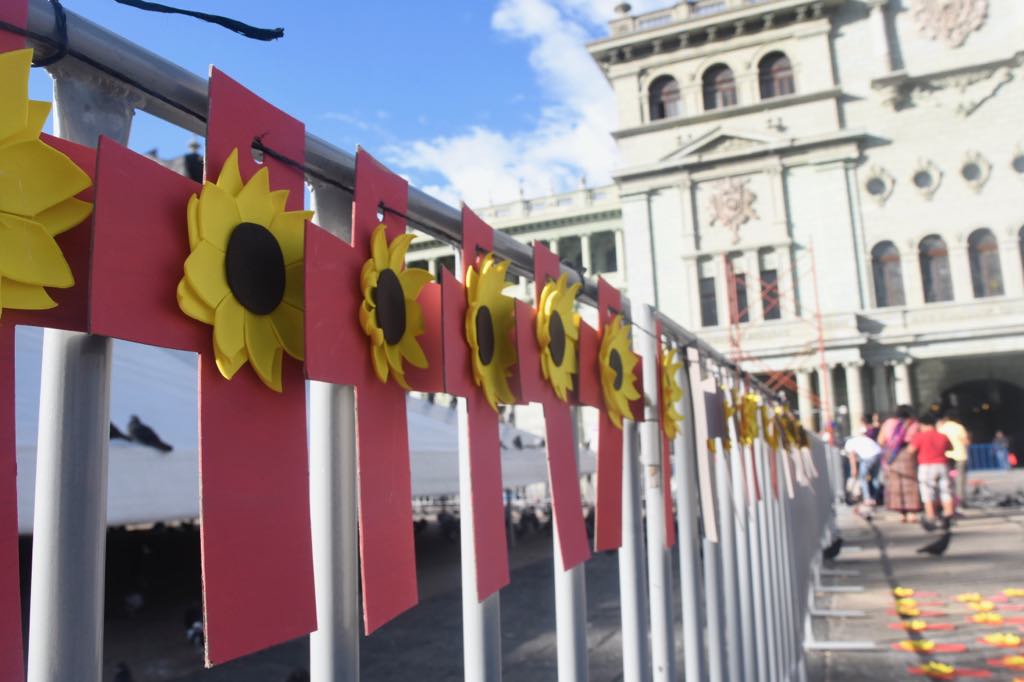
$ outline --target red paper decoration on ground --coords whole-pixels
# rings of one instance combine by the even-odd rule
[[[201,186],[108,140],[100,140],[91,320],[93,332],[138,342],[199,353],[201,521],[207,665],[217,664],[308,633],[316,627],[313,585],[305,421],[305,392],[301,365],[285,357],[282,366],[282,394],[264,387],[250,367],[244,367],[229,381],[223,378],[214,363],[212,328],[187,317],[177,306],[176,291],[189,250],[186,213],[189,197],[200,192]],[[249,154],[254,137],[261,136],[267,146],[300,162],[304,159],[304,125],[263,101],[215,69],[211,77],[206,164],[207,177],[216,178],[231,151],[238,148],[241,174],[247,181],[259,168]],[[303,175],[287,165],[267,157],[272,189],[289,189],[287,209],[301,210],[304,198]]]
[[[382,384],[371,367],[369,340],[359,324],[359,308],[363,299],[359,272],[370,254],[371,234],[383,222],[389,242],[405,232],[409,184],[399,176],[390,172],[362,149],[357,154],[351,245],[309,223],[306,229],[306,368],[308,378],[356,387],[359,490],[359,531],[365,631],[369,634],[418,602],[412,522],[411,487],[405,390],[392,379]],[[426,333],[418,339],[430,364],[426,370],[409,367],[404,376],[413,389],[436,392],[443,390],[440,320],[440,285],[426,285],[419,297]]]

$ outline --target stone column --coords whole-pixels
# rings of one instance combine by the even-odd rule
[[[968,254],[965,240],[960,240],[956,243],[948,243],[950,273],[953,287],[953,301],[962,302],[974,300],[974,293]]]
[[[800,420],[803,426],[808,429],[814,429],[812,397],[811,370],[805,369],[796,370],[798,408]]]
[[[1000,265],[1004,291],[1008,297],[1019,297],[1024,295],[1024,272],[1022,272],[1022,263],[1020,243],[1016,230],[1010,230],[1007,238],[999,240]]]
[[[590,234],[580,234],[581,261],[585,272],[590,276],[595,276],[592,265],[590,247]]]
[[[825,420],[827,411],[829,421],[836,419],[836,401],[835,388],[830,365],[823,368],[817,368],[819,397],[820,403],[819,431],[825,429],[828,424]]]
[[[865,410],[861,371],[864,363],[860,361],[844,363],[850,424],[850,435],[856,434],[860,429]]]
[[[897,405],[913,405],[913,395],[910,371],[910,365],[913,360],[908,359],[899,361],[894,364],[894,381],[895,397]]]
[[[614,232],[615,239],[616,259],[616,272],[621,274],[624,282],[627,273],[626,266],[626,255],[623,230],[619,229]]]
[[[889,0],[869,0],[872,43],[879,75],[887,75],[893,70],[893,66],[890,43],[890,37],[888,31],[886,17],[886,8]]]
[[[878,412],[882,415],[890,410],[887,368],[885,364],[880,363],[872,365],[872,370],[873,378],[872,382],[873,396],[873,405],[874,411]]]

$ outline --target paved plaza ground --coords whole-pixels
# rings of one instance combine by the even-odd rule
[[[915,550],[937,536],[882,515],[870,524],[843,508],[838,521],[847,546],[830,568],[859,572],[856,577],[823,577],[824,585],[863,586],[863,592],[817,594],[818,608],[864,611],[863,618],[813,618],[814,634],[819,641],[875,642],[871,651],[809,652],[808,680],[840,682],[912,679],[906,669],[925,660],[919,655],[892,650],[892,644],[906,637],[888,626],[899,619],[889,611],[894,607],[893,586],[904,586],[937,594],[922,600],[942,604],[924,607],[948,614],[925,619],[930,623],[954,623],[955,630],[927,631],[921,638],[967,644],[967,652],[934,656],[961,668],[987,668],[986,661],[1007,654],[977,642],[983,633],[1016,630],[1017,626],[989,627],[967,623],[968,607],[953,600],[954,595],[971,590],[992,596],[1009,587],[1024,587],[1024,510],[1013,495],[1024,487],[1024,471],[985,473],[972,476],[986,494],[982,505],[968,510],[955,527],[950,548],[941,559],[917,554]],[[421,604],[361,642],[362,679],[386,682],[406,680],[462,680],[461,623],[458,542],[450,542],[433,529],[417,537]],[[105,679],[112,679],[118,660],[128,662],[136,682],[284,682],[293,671],[308,668],[308,644],[305,638],[205,671],[198,655],[185,640],[180,611],[188,591],[164,590],[131,618],[112,607],[107,617]],[[511,551],[512,583],[501,594],[504,678],[507,682],[555,680],[554,604],[550,534],[540,531],[525,536]],[[617,557],[606,553],[586,563],[591,681],[600,682],[622,680]],[[1024,610],[1000,610],[1007,617],[1024,617]],[[1011,681],[1014,675],[1002,671],[989,679]],[[1012,608],[1024,599],[1013,599],[997,608]]]

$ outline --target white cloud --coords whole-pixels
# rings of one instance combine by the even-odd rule
[[[520,186],[527,197],[575,188],[583,175],[591,185],[608,182],[616,163],[615,145],[609,133],[615,126],[615,108],[611,88],[584,46],[595,35],[601,35],[615,3],[604,0],[502,0],[492,16],[492,28],[503,36],[531,42],[530,64],[536,74],[537,82],[552,103],[544,108],[532,128],[508,134],[478,125],[458,134],[418,141],[385,150],[392,162],[408,169],[441,176],[443,184],[434,184],[427,191],[446,201],[462,197],[471,207],[510,201],[519,196]],[[633,3],[636,12],[666,5],[665,1],[643,0]]]

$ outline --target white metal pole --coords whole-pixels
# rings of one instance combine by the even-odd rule
[[[28,661],[28,679],[34,682],[66,681],[91,682],[100,680],[102,667],[110,381],[112,348],[111,339],[74,332],[46,330],[44,335],[37,452]],[[62,61],[54,69],[54,128],[57,136],[94,147],[102,134],[126,145],[134,110],[108,81],[89,76]]]
[[[662,441],[659,423],[659,390],[657,341],[654,335],[654,310],[648,305],[639,305],[634,310],[636,327],[645,331],[634,337],[643,360],[644,404],[644,421],[639,425],[641,465],[644,472],[644,493],[646,514],[647,568],[651,639],[652,673],[654,682],[667,682],[675,680],[674,640],[671,556],[665,547],[667,530],[664,509],[665,496],[672,492],[663,488],[662,455]]]
[[[752,444],[752,455],[755,460],[759,484],[762,494],[762,501],[759,506],[759,519],[763,573],[765,626],[767,637],[767,679],[779,679],[779,630],[777,618],[776,591],[772,514],[773,494],[763,454],[762,441],[759,435]],[[761,419],[757,416],[758,425]]]
[[[310,636],[310,674],[312,682],[358,682],[359,676],[360,636],[359,632],[357,472],[355,406],[354,387],[310,381],[309,423],[310,437],[310,495],[315,587],[318,627]],[[342,239],[350,240],[352,196],[328,185],[315,184],[311,194],[318,224]]]
[[[731,511],[735,529],[735,547],[738,589],[739,615],[741,632],[743,676],[736,678],[748,682],[758,680],[757,672],[756,635],[750,542],[749,505],[747,501],[747,484],[745,466],[733,419],[728,419],[728,427],[733,447],[727,458],[732,478],[732,496],[734,505]]]
[[[701,569],[699,553],[697,549],[700,540],[697,530],[697,507],[699,500],[695,476],[696,458],[695,418],[692,403],[692,390],[687,371],[681,370],[676,378],[684,392],[677,409],[683,420],[674,444],[675,450],[677,536],[680,567],[680,589],[681,595],[685,682],[699,682],[705,678],[706,665],[702,637],[705,611],[715,610],[717,620],[717,608],[718,594],[714,595],[715,605],[706,604],[701,597]],[[705,553],[717,551],[712,542],[704,546]],[[708,629],[709,648],[711,636],[721,633],[711,633],[709,620]],[[707,655],[719,657],[721,651],[713,651]],[[720,675],[721,659],[716,667]]]
[[[587,616],[585,563],[580,564],[567,571],[563,569],[556,518],[553,531],[554,549],[554,576],[558,682],[585,682],[589,679],[586,631]],[[581,442],[581,408],[574,406],[572,412],[574,449],[578,465]]]
[[[726,453],[720,443],[723,452],[715,457],[715,481],[719,520],[719,539],[718,548],[720,557],[721,579],[719,586],[725,618],[724,629],[728,634],[725,643],[728,678],[731,682],[744,680],[743,664],[744,646],[740,593],[739,548],[745,544],[745,537],[741,543],[738,528],[742,522],[735,510],[730,462],[732,458],[731,453]],[[710,568],[707,574],[710,580]]]
[[[623,658],[623,682],[645,682],[650,679],[650,662],[646,624],[645,573],[642,530],[641,531],[639,479],[637,473],[638,459],[638,430],[635,421],[623,420],[624,447],[623,460],[622,523],[622,545],[619,551],[620,606],[621,610]]]

